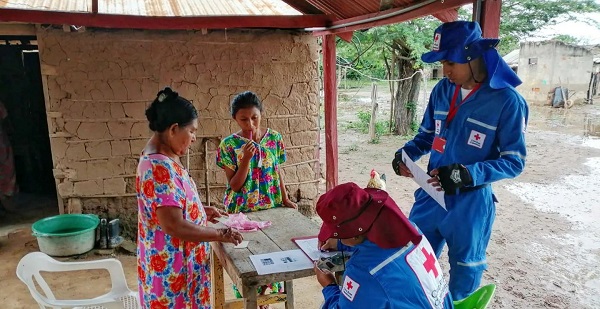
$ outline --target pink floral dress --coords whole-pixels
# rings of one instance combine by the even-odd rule
[[[274,130],[268,128],[259,143],[254,142],[258,152],[251,158],[249,172],[243,186],[239,192],[233,191],[228,184],[223,201],[228,213],[249,212],[263,210],[283,206],[282,193],[280,189],[280,184],[279,171],[280,167],[286,160],[285,148],[281,134]],[[237,134],[233,134],[223,139],[220,144],[216,159],[216,164],[223,169],[228,168],[233,171],[237,171],[239,163],[243,154],[243,148],[247,143],[252,141]]]
[[[198,195],[196,185],[187,172],[176,162],[161,154],[142,155],[137,169],[136,186],[138,205],[138,288],[142,307],[150,309],[205,309],[210,308],[209,242],[196,243],[184,241],[166,234],[159,224],[156,211],[158,207],[179,207],[183,218],[195,224],[206,226],[207,217]]]
[[[280,167],[286,160],[285,148],[281,134],[274,130],[268,128],[259,143],[254,142],[259,151],[251,158],[249,173],[240,192],[233,191],[228,183],[225,193],[223,202],[228,213],[250,212],[279,207],[283,205],[279,174]],[[236,172],[240,160],[243,155],[243,148],[245,144],[252,141],[236,133],[224,138],[220,144],[216,159],[216,164],[223,169],[228,168]],[[266,286],[271,289],[271,293],[283,293],[283,285],[280,281]],[[242,298],[241,294],[235,285],[233,285],[234,293],[237,298]],[[258,294],[264,294],[264,289],[261,285],[258,289]]]

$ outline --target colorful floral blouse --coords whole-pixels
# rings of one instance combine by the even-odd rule
[[[196,185],[187,172],[176,162],[161,154],[142,155],[137,169],[136,186],[138,205],[138,288],[142,308],[153,309],[179,309],[183,308],[204,309],[210,308],[209,242],[196,243],[184,241],[166,234],[159,224],[156,211],[158,207],[177,207],[181,208],[183,218],[195,224],[206,226],[207,217],[198,195]]]
[[[271,129],[267,129],[265,134],[259,143],[255,142],[259,151],[255,154],[250,162],[250,169],[243,187],[239,192],[235,192],[228,186],[226,190],[223,202],[229,213],[248,212],[272,208],[282,206],[282,196],[280,188],[280,180],[278,172],[281,164],[286,161],[286,156],[281,134]],[[216,159],[216,164],[222,168],[226,167],[234,171],[238,169],[238,163],[241,159],[243,155],[243,146],[248,142],[253,142],[237,134],[233,134],[223,139],[220,145]]]

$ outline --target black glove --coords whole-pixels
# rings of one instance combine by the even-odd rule
[[[439,167],[437,176],[444,191],[448,194],[455,194],[457,189],[459,189],[465,186],[473,185],[473,180],[467,168],[460,164],[455,163],[445,166]]]
[[[400,170],[399,168],[400,164],[403,164],[402,156],[402,152],[400,149],[397,153],[396,151],[395,157],[392,162],[392,167],[394,171],[397,175],[402,175],[400,174]]]

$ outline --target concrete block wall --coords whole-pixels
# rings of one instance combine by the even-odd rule
[[[209,184],[211,204],[221,204],[226,181],[224,173],[215,163],[216,144],[224,137],[239,129],[229,114],[229,103],[235,94],[247,90],[255,91],[264,101],[263,126],[270,127],[282,133],[287,148],[288,160],[282,170],[292,199],[298,201],[304,212],[311,213],[318,193],[318,78],[317,63],[319,55],[316,38],[310,35],[288,31],[213,31],[206,34],[193,31],[174,31],[88,30],[82,33],[68,33],[54,29],[39,29],[38,37],[53,159],[58,192],[66,213],[88,212],[122,218],[130,234],[135,231],[137,216],[135,193],[135,175],[139,154],[151,135],[144,114],[146,108],[161,88],[168,85],[193,102],[200,114],[198,140],[193,146],[189,158],[181,158],[184,162],[189,161],[191,173],[197,183],[203,202],[207,201],[205,184]]]
[[[570,98],[576,101],[581,100],[586,97],[587,92],[593,65],[593,56],[590,50],[584,47],[570,45],[557,41],[547,41],[543,42],[527,42],[521,43],[518,70],[518,74],[523,82],[517,89],[529,103],[542,104],[546,102],[548,92],[556,87],[561,86],[568,88],[570,93],[573,91],[577,92]],[[535,62],[535,64],[530,64],[530,62]]]

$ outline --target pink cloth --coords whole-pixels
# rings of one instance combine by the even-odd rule
[[[236,229],[241,232],[250,232],[257,231],[260,229],[265,228],[271,226],[271,221],[254,221],[249,219],[245,214],[241,212],[237,214],[230,214],[227,220],[222,223],[229,227]]]

